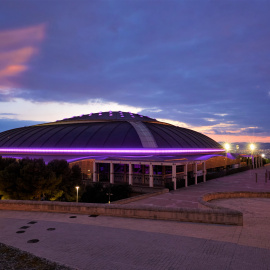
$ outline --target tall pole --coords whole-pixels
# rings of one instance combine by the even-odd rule
[[[76,188],[77,192],[76,202],[78,203],[78,194],[79,186],[74,187]]]
[[[252,165],[252,169],[254,169],[254,161],[253,152],[255,148],[255,146],[256,145],[252,144],[250,146],[251,151]]]

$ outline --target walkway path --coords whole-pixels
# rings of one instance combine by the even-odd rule
[[[270,199],[231,199],[229,200],[219,200],[214,203],[244,211],[244,226],[229,226],[221,225],[132,219],[100,216],[96,217],[90,217],[86,215],[78,215],[74,218],[69,218],[76,215],[66,214],[9,211],[0,211],[0,242],[28,251],[38,256],[70,266],[76,269],[206,269],[270,269],[270,225],[269,221],[270,215]],[[233,189],[230,185],[234,184],[234,189],[266,190],[270,191],[270,181],[266,184],[261,180],[255,185],[248,176],[254,174],[255,171],[242,173],[217,180],[212,180],[206,183],[175,191],[170,194],[165,194],[177,200],[166,199],[165,205],[181,205],[190,203],[191,207],[196,207],[196,196],[215,190]],[[38,243],[26,243],[32,239],[39,239]],[[159,206],[162,199],[155,198]],[[261,174],[265,169],[256,170]],[[188,198],[188,194],[192,195],[192,199]],[[29,226],[28,228],[20,229],[24,226]],[[15,233],[18,231],[24,231],[24,233]],[[29,224],[32,220],[37,223]]]
[[[154,205],[159,206],[178,207],[199,208],[198,198],[207,193],[223,191],[257,191],[270,192],[270,179],[265,184],[265,174],[266,170],[270,171],[270,166],[260,168],[239,173],[215,179],[208,181],[205,183],[200,183],[197,185],[193,185],[186,188],[182,188],[174,191],[153,197],[151,197],[130,203],[132,205]],[[257,184],[255,176],[256,172],[258,176]]]

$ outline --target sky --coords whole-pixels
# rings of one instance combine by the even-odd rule
[[[166,122],[198,131],[220,142],[270,142],[270,1],[258,0],[195,0],[92,0],[88,1],[78,0],[0,0],[0,132],[13,128],[59,120],[73,116],[103,111],[129,111],[142,114]]]

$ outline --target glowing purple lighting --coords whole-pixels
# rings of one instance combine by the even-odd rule
[[[55,154],[111,154],[158,154],[156,155],[165,154],[188,154],[205,153],[224,152],[224,149],[201,149],[203,148],[195,149],[187,149],[189,148],[182,149],[178,148],[174,149],[158,148],[152,149],[154,148],[126,149],[103,149],[105,148],[99,149],[95,148],[85,149],[60,149],[46,148],[42,149],[38,148],[0,148],[0,152],[9,153],[36,154],[34,153]]]
[[[92,113],[90,113],[89,116],[92,116]]]

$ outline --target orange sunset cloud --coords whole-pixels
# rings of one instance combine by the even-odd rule
[[[40,24],[40,25],[18,29],[0,31],[0,91],[7,91],[7,89],[18,86],[16,82],[11,78],[25,71],[29,68],[29,62],[32,58],[32,57],[38,53],[38,46],[45,36],[45,24]]]

